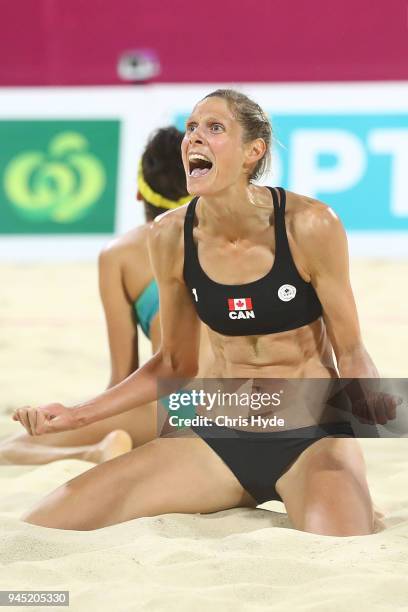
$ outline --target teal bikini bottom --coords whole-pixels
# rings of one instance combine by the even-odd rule
[[[134,310],[136,315],[137,321],[147,338],[150,339],[150,328],[152,319],[155,317],[159,310],[159,295],[156,281],[153,279],[136,300],[133,305]]]

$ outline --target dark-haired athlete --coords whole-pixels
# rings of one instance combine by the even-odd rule
[[[257,186],[250,181],[260,175],[267,164],[271,139],[271,125],[261,108],[245,96],[230,90],[218,90],[197,103],[188,121],[182,151],[188,191],[196,196],[189,205],[165,214],[152,225],[148,243],[160,292],[162,335],[160,350],[140,369],[118,385],[90,401],[69,409],[58,403],[17,412],[29,433],[36,434],[57,430],[74,429],[155,399],[157,378],[195,377],[198,366],[200,318],[207,323],[214,355],[213,372],[218,378],[256,378],[258,385],[276,378],[377,377],[377,371],[362,343],[355,304],[349,281],[346,236],[339,219],[326,205],[294,193]],[[373,507],[367,484],[363,454],[350,429],[334,431],[318,425],[308,428],[308,442],[269,438],[261,443],[239,442],[231,454],[225,440],[212,449],[205,430],[190,438],[158,438],[122,456],[98,466],[58,488],[23,518],[28,522],[55,528],[89,530],[140,517],[173,512],[204,513],[240,506],[255,506],[266,499],[282,499],[295,528],[327,535],[363,535],[373,533]],[[251,310],[255,316],[230,318],[230,303],[234,311]]]
[[[184,204],[190,200],[186,187],[186,180],[180,152],[183,134],[174,127],[165,127],[158,130],[151,136],[144,150],[138,171],[138,186],[137,199],[143,201],[146,223],[113,240],[101,253],[99,259],[99,284],[108,333],[111,363],[111,376],[108,388],[117,385],[139,367],[137,322],[151,342],[153,354],[158,350],[160,343],[159,300],[157,284],[154,279],[147,247],[147,239],[150,223],[159,215]],[[32,437],[27,434],[14,435],[0,442],[0,463],[41,464],[64,458],[78,458],[100,463],[123,453],[156,437],[157,433],[157,412],[155,403],[151,403],[97,422],[75,431],[55,433]]]

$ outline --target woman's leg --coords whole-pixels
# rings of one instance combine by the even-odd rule
[[[310,445],[277,481],[276,488],[284,503],[289,517],[294,527],[301,530],[324,535],[344,536],[373,534],[374,530],[374,510],[367,483],[364,458],[358,441],[353,438],[345,438],[325,437]]]
[[[62,447],[41,445],[35,442],[30,442],[31,438],[26,434],[19,434],[18,436],[4,440],[0,445],[0,465],[21,464],[40,465],[63,459],[79,459],[99,463],[109,460],[128,452],[132,449],[132,440],[130,436],[127,432],[120,430],[114,430],[108,434],[99,442],[95,444],[78,446],[66,446]]]
[[[256,502],[243,488],[232,472],[208,445],[198,437],[182,437],[178,438],[158,438],[122,456],[97,466],[70,481],[57,489],[40,502],[40,504],[23,517],[26,522],[47,527],[76,530],[92,530],[137,518],[168,513],[208,513],[239,506],[256,506]]]
[[[107,438],[110,433],[116,430],[129,433],[134,448],[144,444],[157,436],[157,411],[155,402],[100,421],[76,430],[38,436],[30,436],[24,432],[0,441],[0,464],[42,464],[65,458],[80,458],[99,462],[113,457],[120,443],[123,447],[122,452],[128,452],[130,443],[125,439],[125,435]]]

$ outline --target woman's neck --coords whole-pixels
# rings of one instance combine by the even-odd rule
[[[209,196],[203,196],[199,197],[198,214],[200,228],[215,235],[221,235],[232,241],[246,237],[270,225],[270,217],[273,212],[272,196],[266,188],[250,184],[245,186],[234,185],[219,193]]]

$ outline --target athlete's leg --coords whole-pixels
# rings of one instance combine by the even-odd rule
[[[155,438],[157,434],[157,416],[156,405],[153,403],[148,405],[139,407],[118,415],[99,421],[76,430],[51,434],[45,434],[41,436],[30,436],[25,433],[18,434],[0,441],[0,463],[31,464],[47,463],[56,460],[70,457],[83,458],[89,458],[89,452],[93,452],[93,457],[100,455],[100,461],[104,460],[104,453],[94,447],[102,442],[105,450],[108,444],[107,435],[116,430],[121,430],[127,432],[132,440],[133,447],[137,447]],[[117,447],[119,441],[111,439],[110,443]],[[126,442],[126,452],[128,449],[128,442]]]
[[[256,502],[243,488],[232,472],[209,446],[197,436],[177,438],[158,438],[122,456],[97,466],[68,482],[51,493],[23,518],[26,522],[43,526],[62,529],[91,530],[141,517],[170,513],[208,513],[239,506],[255,506]]]
[[[374,511],[366,479],[366,471],[364,459],[359,443],[355,438],[343,438],[327,437],[317,441],[308,447],[279,479],[276,484],[276,488],[284,503],[289,517],[294,527],[298,529],[320,534],[337,536],[366,535],[374,532]]]
[[[114,430],[108,434],[99,442],[95,444],[79,446],[69,446],[61,447],[40,445],[34,442],[30,442],[30,436],[24,434],[15,438],[8,438],[0,444],[0,465],[17,464],[24,464],[37,465],[46,464],[56,460],[69,459],[79,459],[99,463],[109,460],[127,452],[132,449],[132,440],[129,434],[122,430]]]

